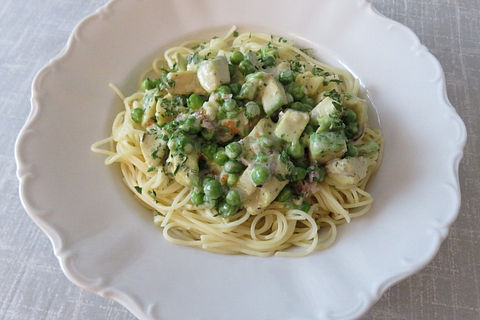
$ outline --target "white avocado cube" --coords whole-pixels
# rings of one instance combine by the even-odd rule
[[[155,125],[150,126],[141,138],[140,143],[140,147],[143,155],[146,162],[149,166],[157,166],[161,164],[167,154],[167,150],[168,150],[166,141],[161,138],[167,133],[163,130],[157,133],[158,127]]]
[[[329,179],[339,186],[348,186],[355,185],[365,178],[368,170],[369,166],[375,163],[373,160],[363,157],[350,157],[352,158],[338,159],[333,161],[327,164],[326,167]]]
[[[314,133],[310,135],[309,144],[310,157],[312,161],[317,161],[321,163],[324,163],[335,158],[339,158],[347,151],[346,138],[344,134],[340,132],[322,132],[320,133]]]
[[[339,113],[334,104],[334,100],[329,97],[325,97],[320,103],[318,103],[314,109],[310,111],[310,117],[312,121],[314,124],[318,124],[318,119],[322,118],[320,117],[331,115],[329,114]]]
[[[271,115],[276,111],[282,106],[288,103],[286,94],[284,89],[282,85],[275,79],[272,77],[265,81],[266,86],[263,92],[262,98],[261,98],[264,111],[267,115]]]
[[[274,131],[275,127],[275,123],[269,118],[262,118],[251,131],[248,136],[256,139],[263,136],[271,136]]]
[[[292,109],[288,109],[278,122],[274,132],[277,137],[285,141],[291,142],[296,141],[300,138],[301,135],[309,121],[310,118],[308,114],[304,112],[298,111]]]
[[[168,92],[172,94],[181,95],[194,93],[202,95],[206,95],[207,93],[200,83],[197,77],[197,73],[194,71],[180,71],[178,72],[170,72],[167,76],[168,80],[173,80],[175,84],[174,86],[167,89]]]
[[[217,56],[215,58],[201,62],[198,68],[197,74],[200,84],[206,91],[210,93],[217,89],[220,85],[225,84],[230,82],[230,74],[227,59],[223,56]]]
[[[253,183],[251,179],[251,174],[253,169],[253,165],[249,165],[244,171],[240,177],[236,185],[236,187],[243,191],[244,195],[245,196],[249,196],[253,194],[256,190],[256,186]]]

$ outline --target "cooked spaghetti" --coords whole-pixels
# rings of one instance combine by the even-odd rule
[[[106,164],[119,163],[126,184],[144,205],[153,210],[153,222],[162,228],[164,237],[172,243],[200,248],[217,253],[257,255],[302,256],[330,246],[336,238],[337,226],[366,213],[372,205],[373,198],[365,189],[367,182],[380,163],[383,143],[381,132],[367,126],[367,101],[358,97],[359,83],[348,71],[321,63],[312,57],[308,49],[299,49],[290,41],[282,37],[258,33],[239,33],[234,26],[225,37],[214,37],[207,41],[190,41],[165,51],[141,77],[138,91],[126,97],[115,86],[110,85],[123,101],[124,109],[114,119],[111,137],[93,144],[92,151],[107,155]],[[107,143],[111,150],[103,148]]]

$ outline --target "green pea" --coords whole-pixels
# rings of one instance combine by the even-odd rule
[[[287,90],[294,98],[296,101],[300,101],[305,95],[304,91],[302,87],[294,83],[292,83],[288,86]]]
[[[345,129],[345,133],[348,138],[352,138],[356,136],[359,132],[359,127],[357,122],[350,122]]]
[[[225,111],[228,112],[236,111],[238,107],[236,101],[237,100],[231,99],[227,99],[229,100],[225,100],[222,106]]]
[[[210,181],[215,179],[211,176],[206,176],[205,178],[204,176],[201,186],[203,191],[203,187],[205,187],[205,185]]]
[[[233,206],[237,206],[240,205],[241,201],[240,193],[236,190],[230,190],[227,194],[225,198],[226,202],[231,205]]]
[[[245,116],[249,119],[253,119],[259,116],[261,112],[259,105],[255,102],[254,101],[250,101],[245,104]]]
[[[265,148],[272,148],[274,144],[274,141],[270,138],[262,136],[262,137],[259,138],[258,141],[261,146]]]
[[[352,110],[347,108],[345,108],[343,112],[343,118],[346,123],[350,123],[356,121],[357,117],[356,113]]]
[[[227,181],[227,185],[230,187],[234,186],[238,181],[239,179],[239,175],[237,174],[228,174]]]
[[[231,93],[236,96],[237,95],[239,94],[242,86],[240,83],[231,83],[229,86],[231,90]]]
[[[264,152],[259,152],[256,156],[255,161],[259,163],[267,163],[268,161],[268,157],[266,153]]]
[[[222,195],[222,186],[220,182],[217,180],[213,179],[208,181],[205,185],[203,189],[203,191],[208,198],[213,199],[217,199],[221,197]]]
[[[203,204],[204,200],[204,194],[201,192],[192,192],[191,196],[191,200],[193,204],[197,206]]]
[[[232,64],[228,64],[229,73],[231,78],[233,78],[235,74],[235,66]]]
[[[215,144],[207,144],[202,146],[202,153],[207,159],[212,160],[213,160],[216,153],[217,147]]]
[[[315,107],[315,101],[311,98],[307,96],[305,96],[305,97],[301,99],[301,102],[308,105],[312,107],[312,108]]]
[[[227,155],[230,159],[236,159],[242,152],[242,147],[240,143],[238,142],[232,142],[225,147],[225,151]]]
[[[307,170],[301,167],[294,167],[291,174],[291,180],[294,181],[301,181],[305,179],[307,172]]]
[[[134,122],[139,123],[141,122],[143,117],[144,111],[144,109],[142,108],[133,108],[135,109],[131,110],[131,118]]]
[[[201,95],[195,94],[191,94],[187,100],[187,104],[190,109],[195,110],[201,108],[205,100]]]
[[[292,83],[294,80],[295,82],[295,75],[292,70],[288,69],[284,70],[279,74],[279,80],[282,84],[286,85]]]
[[[141,90],[143,91],[150,90],[154,88],[155,88],[156,84],[154,81],[148,78],[146,78],[141,84]]]
[[[273,66],[275,65],[275,61],[276,61],[275,57],[271,55],[267,55],[269,56],[265,56],[262,60],[264,66],[266,67]]]
[[[295,110],[303,112],[307,112],[307,113],[311,111],[312,109],[312,107],[310,105],[302,103],[297,101],[298,102],[293,102],[290,106],[290,108]]]
[[[358,153],[358,149],[353,143],[349,142],[347,144],[347,151],[345,155],[347,157],[357,157],[359,152]]]
[[[261,185],[265,183],[268,180],[269,176],[269,172],[267,168],[262,166],[263,167],[255,167],[252,171],[251,176],[252,182],[256,185]]]
[[[244,58],[244,56],[242,52],[238,51],[235,51],[231,53],[230,58],[230,62],[233,64],[237,64],[241,63]]]
[[[224,217],[229,217],[233,216],[237,213],[238,209],[238,206],[231,205],[225,202],[224,202],[222,203],[221,203],[218,210],[219,214],[223,216]]]
[[[235,160],[228,160],[224,165],[224,170],[228,173],[240,174],[243,170],[243,166],[239,161]]]
[[[289,201],[292,197],[292,192],[291,188],[287,187],[285,187],[279,194],[276,199],[276,200],[280,202],[284,202]]]
[[[296,159],[298,159],[303,158],[305,154],[305,150],[303,145],[298,141],[293,141],[288,147],[287,151],[290,156]]]
[[[209,141],[213,139],[215,135],[215,131],[213,130],[211,130],[204,128],[201,130],[201,134],[204,139]]]
[[[223,95],[227,94],[231,94],[231,88],[227,85],[222,85],[216,89],[215,92],[220,98],[223,98]]]
[[[255,68],[253,64],[250,60],[242,60],[239,65],[239,69],[242,74],[245,75],[255,72]]]
[[[224,149],[222,148],[217,151],[214,156],[214,162],[218,164],[219,165],[224,165],[228,160],[229,159]]]

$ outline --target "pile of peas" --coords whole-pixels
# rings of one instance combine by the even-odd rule
[[[245,169],[244,165],[237,159],[243,152],[242,144],[236,141],[231,142],[224,147],[219,146],[215,141],[215,131],[202,128],[198,118],[192,115],[179,123],[165,125],[170,126],[172,145],[183,154],[188,155],[194,152],[201,152],[207,160],[212,160],[221,167],[226,176],[226,180],[219,181],[210,176],[198,177],[192,187],[191,200],[194,205],[204,205],[212,209],[216,209],[218,214],[225,217],[230,217],[236,214],[242,205],[241,196],[238,190],[233,189]],[[242,111],[249,120],[255,119],[262,115],[262,108],[251,98],[256,94],[249,86],[248,80],[258,76],[258,60],[263,68],[274,66],[278,57],[278,52],[275,48],[266,46],[259,52],[260,58],[234,50],[229,57],[229,67],[232,76],[236,68],[247,79],[245,83],[233,82],[227,85],[222,85],[215,90],[216,98],[220,105],[217,116],[217,120],[236,118]],[[310,208],[309,203],[293,204],[292,199],[301,196],[296,190],[296,184],[303,181],[311,174],[315,181],[321,182],[326,178],[326,171],[323,165],[310,165],[303,138],[288,144],[282,155],[288,164],[289,172],[287,176],[289,183],[276,198],[277,201],[290,203],[292,207],[306,211]],[[285,87],[288,103],[287,108],[309,113],[315,106],[315,101],[306,95],[303,87],[295,83],[296,73],[290,69],[286,69],[279,74],[278,80]],[[328,131],[343,130],[348,138],[355,136],[359,132],[355,111],[345,108],[338,119],[327,117],[320,119],[318,128],[314,128],[309,124],[305,130],[304,136],[315,131]],[[271,176],[268,166],[268,157],[264,152],[260,152],[255,159],[255,164],[250,176],[252,182],[259,187],[266,183]],[[177,97],[192,112],[200,109],[208,97],[197,94],[191,94],[187,97]],[[141,85],[142,90],[150,90],[160,85],[161,79],[152,80],[147,78]],[[131,111],[131,117],[134,122],[141,123],[144,112],[143,108],[136,108]],[[259,144],[268,150],[274,146],[274,142],[267,137],[259,137]],[[348,143],[347,156],[353,156],[358,155],[358,150],[352,143]]]

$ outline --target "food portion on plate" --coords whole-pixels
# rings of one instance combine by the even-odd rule
[[[239,33],[234,26],[224,37],[190,41],[166,50],[141,77],[138,91],[126,97],[115,87],[111,85],[124,102],[124,109],[113,120],[112,136],[92,145],[92,150],[107,155],[106,164],[119,163],[126,184],[144,205],[154,210],[154,223],[162,227],[164,237],[173,243],[200,248],[218,253],[233,254],[298,256],[329,247],[336,239],[336,226],[364,214],[370,209],[373,199],[365,188],[370,177],[380,164],[383,140],[380,130],[368,127],[367,101],[358,97],[359,83],[348,71],[321,63],[311,56],[311,49],[300,49],[291,41],[282,37],[254,32]],[[100,148],[110,143],[111,151]]]

